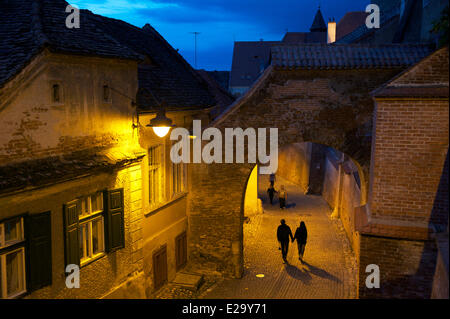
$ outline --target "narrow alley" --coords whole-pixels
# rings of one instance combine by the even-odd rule
[[[286,210],[280,210],[277,199],[271,206],[266,191],[269,183],[267,176],[260,176],[259,185],[259,196],[263,202],[264,213],[251,217],[244,225],[244,251],[245,267],[243,279],[226,279],[214,286],[201,297],[206,298],[268,298],[272,299],[349,298],[356,298],[356,260],[345,235],[340,221],[331,219],[331,212],[328,205],[320,196],[306,195],[295,185],[278,177],[275,186],[276,190],[284,183],[288,194]],[[294,234],[302,219],[306,224],[308,231],[308,239],[305,251],[303,264],[299,261],[296,242],[289,245],[288,264],[283,263],[276,236],[276,230],[282,218],[284,218]]]

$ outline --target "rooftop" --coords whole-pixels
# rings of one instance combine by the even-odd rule
[[[331,45],[323,44],[304,44],[302,45],[281,45],[272,47],[271,55],[272,59],[272,65],[277,68],[298,69],[354,69],[377,68],[389,68],[406,67],[418,62],[426,56],[431,53],[431,48],[425,45],[403,44],[374,45],[362,44],[335,44]]]
[[[140,28],[119,20],[109,18],[94,14],[87,10],[80,10],[80,29],[70,29],[66,27],[65,21],[68,14],[65,10],[68,3],[63,0],[1,0],[0,5],[0,57],[0,88],[17,74],[36,56],[45,49],[55,53],[82,55],[134,60],[139,62],[138,75],[140,92],[150,89],[159,101],[165,101],[169,109],[205,108],[217,104],[213,94],[208,91],[208,85],[183,58],[177,51],[173,49],[157,31],[149,25]],[[148,110],[156,106],[157,102],[152,98],[143,95],[138,98],[142,110]]]

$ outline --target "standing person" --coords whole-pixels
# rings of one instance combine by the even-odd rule
[[[293,243],[296,239],[297,241],[298,252],[299,256],[299,260],[302,261],[306,244],[307,240],[307,231],[305,223],[301,221],[300,225],[296,230],[295,234],[292,240]]]
[[[284,185],[282,185],[280,189],[279,196],[279,201],[281,210],[282,209],[286,208],[286,204],[287,194]]]
[[[273,198],[275,193],[279,193],[273,188],[275,187],[271,184],[268,189],[267,191],[268,193],[271,205],[273,205]]]
[[[290,238],[293,242],[293,238],[292,233],[290,228],[286,223],[284,219],[281,220],[281,225],[278,226],[277,233],[277,238],[280,243],[281,247],[283,261],[286,262],[287,253],[288,253],[289,244],[289,240]]]
[[[270,183],[273,188],[275,180],[275,175],[276,174],[272,173],[270,175]]]

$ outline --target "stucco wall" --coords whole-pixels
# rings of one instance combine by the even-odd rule
[[[137,90],[137,63],[130,61],[50,54],[34,59],[35,69],[26,69],[3,89],[4,94],[0,103],[0,164],[53,155],[57,155],[90,147],[110,145],[122,141],[129,144],[131,139],[137,139],[131,125],[133,110],[129,99],[113,91],[109,92],[111,96],[110,102],[103,102],[103,86],[107,85],[130,97],[135,97]],[[52,101],[52,84],[60,84],[61,102],[57,103]]]

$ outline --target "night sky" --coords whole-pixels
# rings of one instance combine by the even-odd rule
[[[199,32],[197,46],[197,65],[198,69],[217,70],[230,70],[234,41],[281,40],[284,34],[288,30],[292,32],[308,32],[319,4],[326,23],[332,16],[338,21],[347,11],[364,11],[370,0],[323,0],[319,1],[307,0],[73,0],[68,2],[77,6],[82,9],[89,9],[95,13],[125,21],[139,27],[149,23],[176,49],[194,66],[194,35],[189,32]]]

